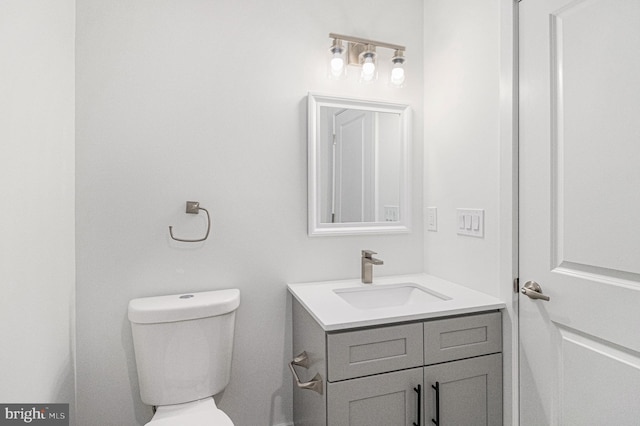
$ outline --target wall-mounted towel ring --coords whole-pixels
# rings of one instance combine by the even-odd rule
[[[208,210],[199,206],[199,202],[187,201],[186,204],[186,214],[198,214],[200,209],[206,212],[207,218],[207,228],[206,233],[204,237],[200,239],[184,239],[176,238],[173,234],[172,230],[172,226],[169,226],[169,232],[172,239],[177,241],[184,242],[199,242],[203,241],[207,239],[209,234],[211,225],[210,216]]]

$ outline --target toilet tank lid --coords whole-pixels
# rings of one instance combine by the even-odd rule
[[[128,307],[128,318],[133,323],[147,324],[172,322],[197,319],[221,315],[231,312],[238,308],[240,301],[240,291],[236,289],[221,290],[173,295],[138,298],[130,301]]]

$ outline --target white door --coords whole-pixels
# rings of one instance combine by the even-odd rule
[[[347,109],[337,113],[334,117],[334,133],[335,139],[334,171],[335,175],[334,190],[335,223],[357,222],[370,222],[375,221],[375,139],[375,113],[370,111]]]
[[[640,425],[640,0],[522,0],[519,5],[520,236],[520,286],[534,280],[551,300],[533,299],[520,293],[520,401],[522,426],[572,425]]]

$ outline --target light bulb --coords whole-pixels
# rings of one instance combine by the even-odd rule
[[[375,79],[376,71],[376,67],[373,56],[365,56],[362,66],[361,80],[365,82],[370,82]]]
[[[405,75],[404,68],[401,66],[394,66],[394,67],[391,72],[391,75],[390,80],[391,84],[395,86],[400,87],[402,86],[405,80]]]
[[[344,70],[344,60],[339,52],[335,52],[330,62],[331,72],[331,74],[335,77],[340,77],[342,74]]]
[[[363,71],[364,75],[370,78],[372,77],[375,71],[375,65],[372,60],[371,58],[366,58],[364,63],[363,66]]]
[[[404,56],[404,52],[397,49],[392,60],[392,69],[390,75],[389,82],[392,87],[400,88],[404,86],[405,78],[405,74],[404,65],[405,61]]]

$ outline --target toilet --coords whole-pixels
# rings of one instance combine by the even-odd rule
[[[231,419],[217,407],[213,397],[225,388],[230,380],[235,318],[235,312],[240,302],[240,291],[235,289],[133,299],[128,304],[128,318],[131,323],[141,399],[146,404],[156,407],[155,415],[145,426],[233,426]]]

